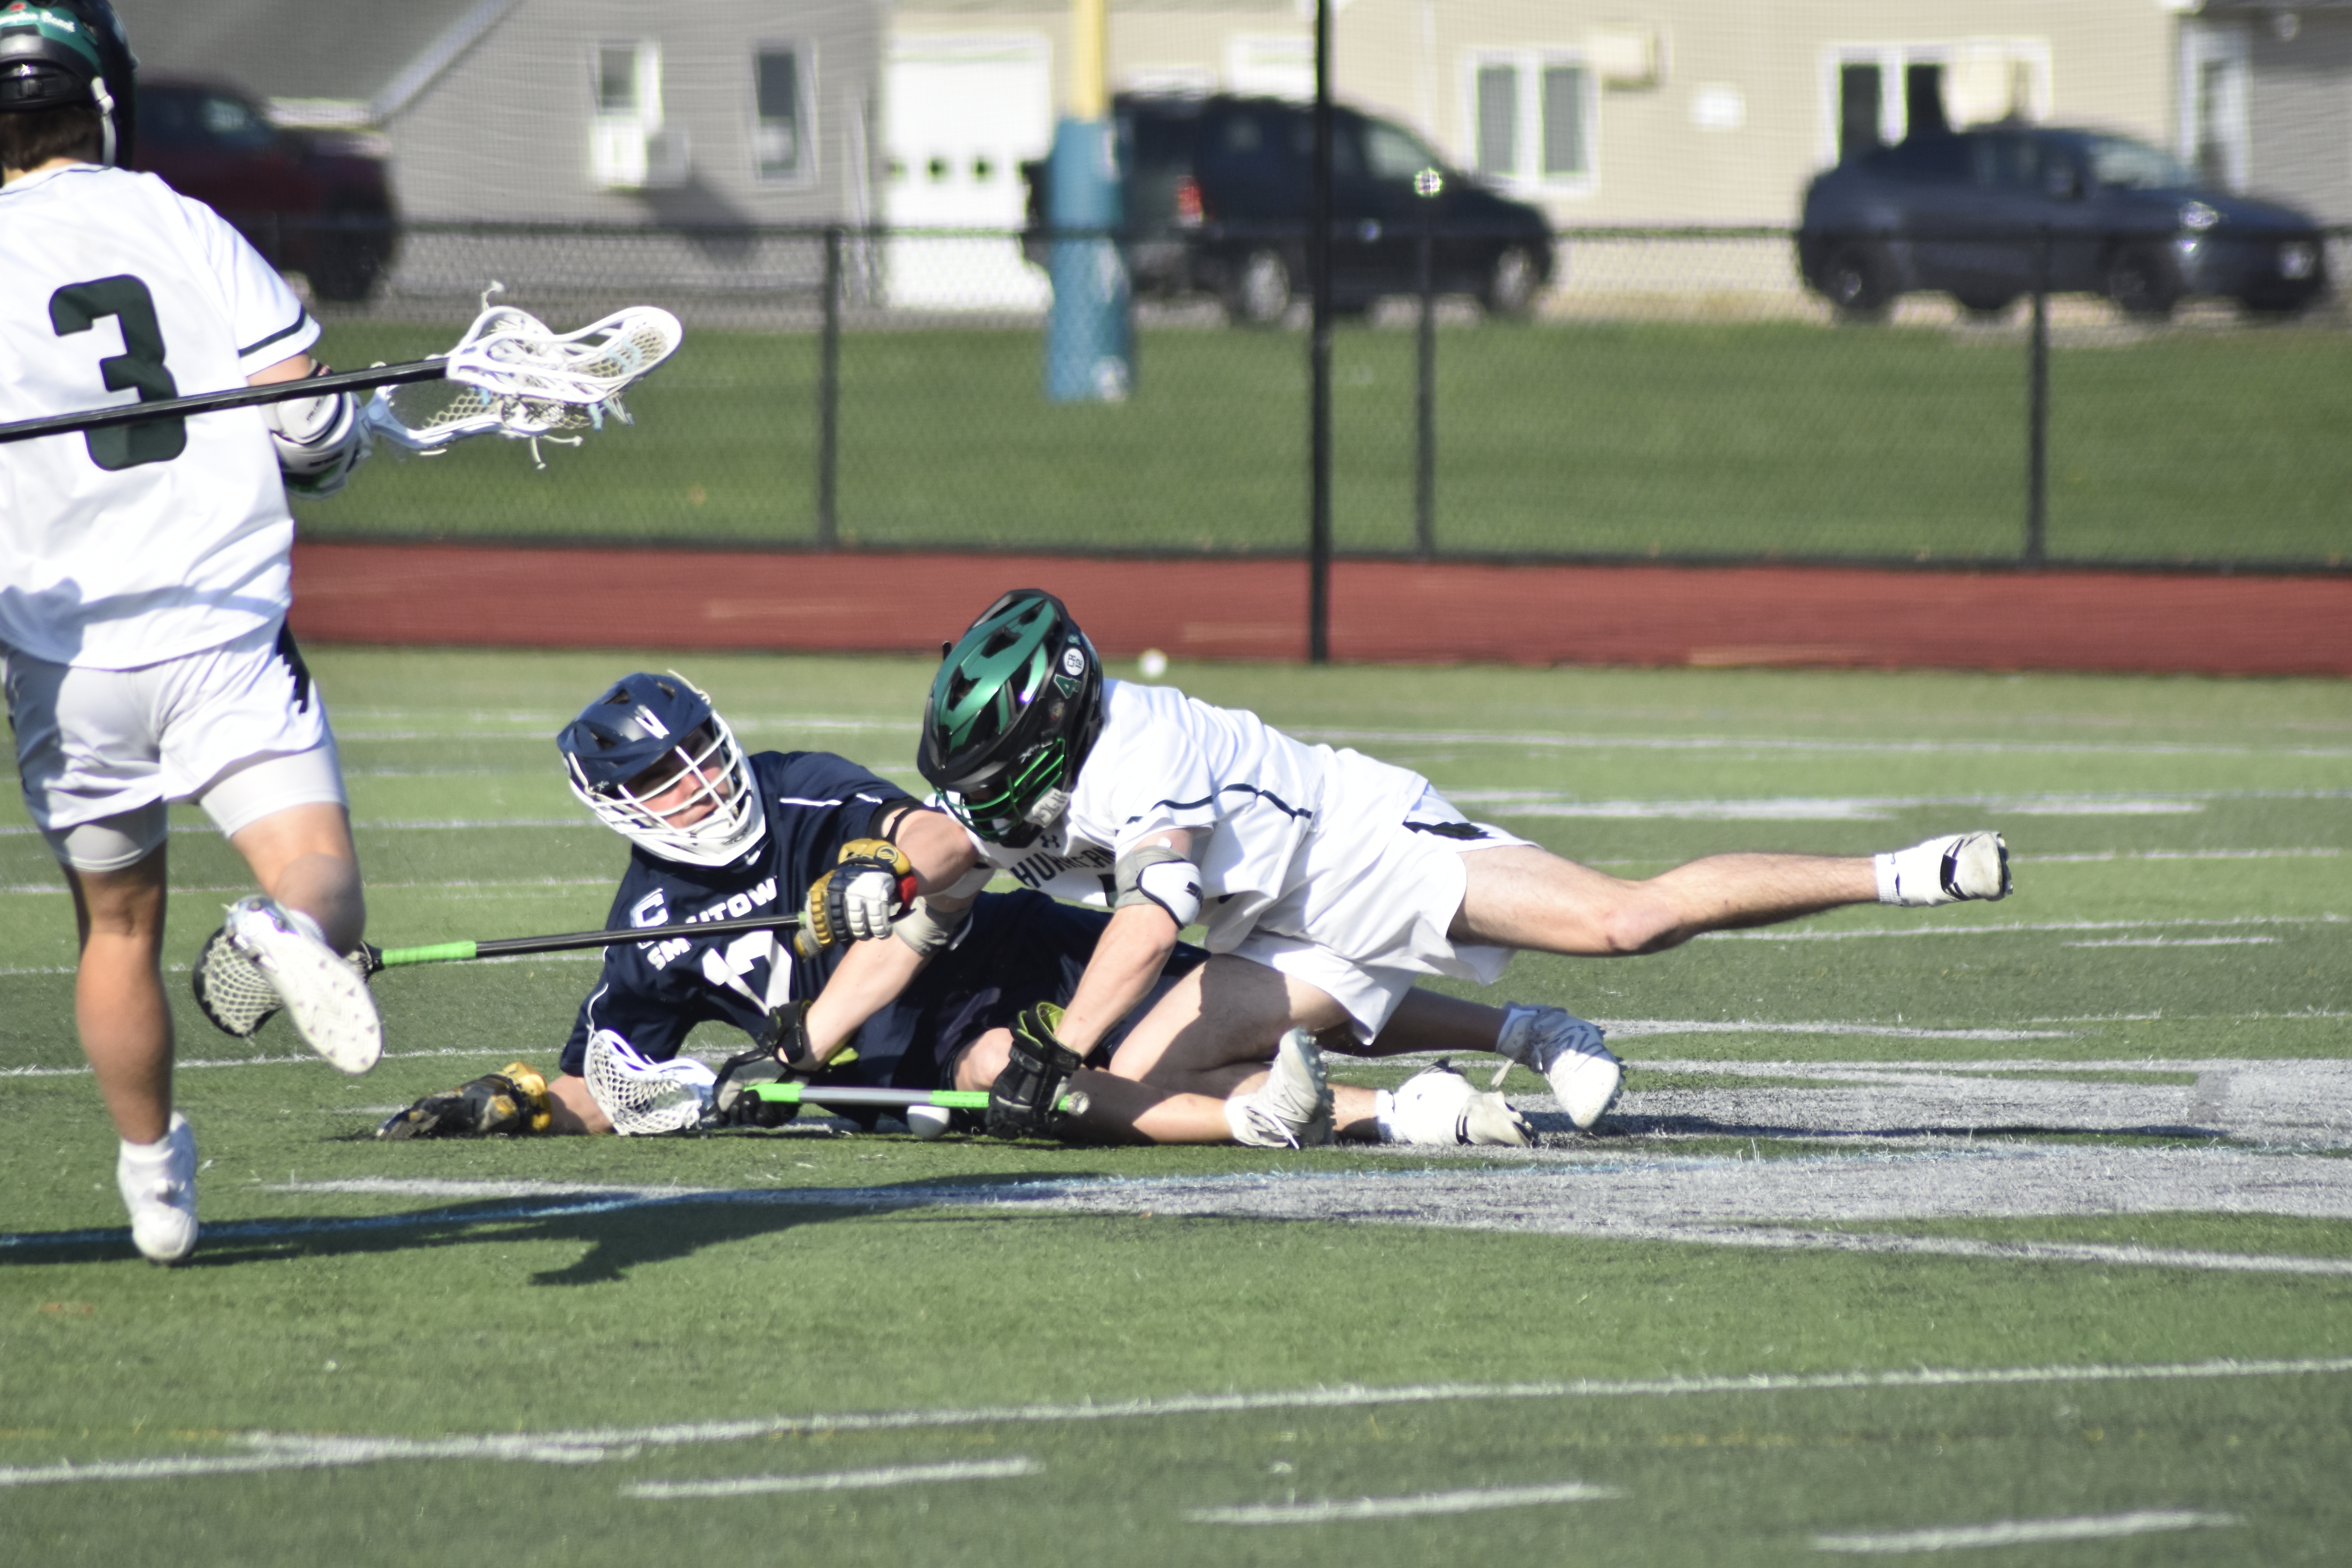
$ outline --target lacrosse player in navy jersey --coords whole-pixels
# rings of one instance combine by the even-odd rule
[[[711,1122],[774,1125],[791,1110],[740,1092],[749,1084],[794,1076],[908,1088],[994,1089],[1020,1017],[1068,999],[1085,971],[1108,917],[1034,892],[981,893],[961,825],[847,760],[824,752],[745,753],[708,698],[680,676],[636,672],[616,682],[557,737],[574,795],[634,846],[607,925],[643,929],[645,941],[608,946],[602,973],[582,1006],[552,1085],[522,1062],[423,1100],[384,1121],[379,1134],[393,1139],[531,1131],[657,1132]],[[1328,1092],[1288,1095],[1264,1072],[1237,1075],[1215,1094],[1177,1092],[1086,1070],[1073,1082],[1090,1103],[1075,1120],[1046,1115],[994,1130],[1099,1139],[1297,1144],[1330,1116]],[[1431,1105],[1391,1131],[1399,1141],[1527,1142],[1526,1128],[1494,1094]],[[1493,1010],[1418,993],[1400,1011],[1415,1049],[1479,1048],[1494,1033]],[[691,1029],[706,1021],[733,1025],[754,1041],[716,1072],[681,1050]],[[815,940],[798,944],[789,931],[697,938],[698,923],[798,910]],[[1204,955],[1180,945],[1161,983],[1169,986]]]
[[[333,741],[318,694],[283,624],[290,603],[289,485],[328,494],[365,452],[363,434],[350,395],[342,394],[0,445],[0,651],[25,801],[70,884],[81,946],[75,993],[79,1035],[121,1139],[117,1174],[137,1248],[160,1264],[184,1259],[196,1241],[194,1134],[172,1104],[173,1035],[157,962],[165,917],[167,805],[196,800],[247,860],[264,893],[236,904],[216,940],[257,971],[308,1044],[344,1071],[364,1072],[381,1055],[380,1022],[356,970],[337,956],[360,943],[365,908]],[[299,378],[323,373],[307,355],[320,331],[286,284],[222,218],[150,175],[129,173],[136,91],[129,44],[107,0],[18,0],[0,7],[0,422]]]
[[[1259,1059],[1265,1037],[1286,1030],[1276,1076],[1315,1072],[1313,1032],[1339,1031],[1373,1053],[1400,1047],[1387,1026],[1421,974],[1493,982],[1517,948],[1595,957],[1659,952],[1706,931],[1768,924],[1866,901],[1917,906],[2004,897],[2011,889],[2006,847],[1990,830],[1950,835],[1876,857],[1712,856],[1638,882],[1604,875],[1462,815],[1421,776],[1349,751],[1302,744],[1246,712],[1213,707],[1169,688],[1106,680],[1096,651],[1058,599],[1033,589],[1000,597],[944,655],[925,712],[917,766],[969,829],[973,857],[1032,887],[1109,906],[1115,911],[1066,1011],[1017,1029],[1012,1063],[1048,1095],[1115,1026],[1129,1030],[1109,1071],[1146,1082],[1212,1090]],[[1555,1008],[1511,1007],[1481,1047],[1543,1073],[1575,1126],[1591,1127],[1619,1094],[1623,1072],[1595,1026]],[[1197,920],[1213,957],[1165,989],[1163,958]]]

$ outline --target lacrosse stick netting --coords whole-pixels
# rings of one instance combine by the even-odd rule
[[[611,1121],[615,1132],[624,1135],[658,1134],[691,1129],[701,1122],[717,1079],[711,1068],[698,1059],[682,1057],[656,1064],[645,1058],[622,1037],[607,1029],[593,1032],[586,1049],[583,1075],[592,1098]]]
[[[378,390],[365,410],[370,434],[410,450],[430,454],[468,437],[490,433],[532,441],[535,462],[541,438],[577,446],[581,431],[603,428],[605,419],[632,423],[620,394],[674,353],[682,340],[682,326],[672,313],[653,306],[628,307],[573,332],[560,335],[520,308],[489,305],[486,307],[448,354],[446,382]]]

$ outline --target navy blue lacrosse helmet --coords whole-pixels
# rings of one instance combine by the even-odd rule
[[[135,62],[121,21],[107,0],[12,0],[0,9],[0,112],[26,111],[89,102],[98,108],[101,123],[102,163],[125,167],[131,162],[135,124]]]
[[[765,820],[745,754],[705,693],[674,671],[660,676],[642,671],[626,676],[590,705],[556,737],[573,794],[609,826],[661,858],[712,868],[730,864],[751,851],[764,835]]]

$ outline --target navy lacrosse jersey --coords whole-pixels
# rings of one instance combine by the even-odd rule
[[[564,1072],[581,1073],[592,1032],[610,1028],[653,1061],[674,1058],[691,1028],[704,1022],[727,1022],[756,1036],[771,1009],[789,1000],[814,998],[845,949],[837,946],[812,961],[795,953],[791,929],[697,939],[695,924],[772,911],[794,913],[803,905],[810,884],[837,864],[844,844],[870,834],[884,807],[911,803],[904,791],[831,752],[764,752],[748,759],[766,818],[767,833],[741,860],[713,868],[673,862],[635,847],[605,923],[647,930],[647,941],[608,946],[600,981],[584,1003],[561,1059]]]

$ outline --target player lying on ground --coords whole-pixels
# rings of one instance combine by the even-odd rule
[[[969,829],[974,855],[1032,888],[1113,906],[1111,920],[1059,1022],[1015,1045],[1061,1071],[1126,1024],[1109,1073],[1145,1083],[1214,1095],[1262,1057],[1262,1042],[1286,1030],[1340,1031],[1375,1043],[1420,974],[1495,981],[1516,949],[1597,957],[1660,952],[1706,931],[1765,925],[1858,902],[1922,905],[2003,897],[2010,889],[2005,845],[1995,832],[1952,835],[1874,858],[1738,854],[1708,857],[1643,881],[1609,877],[1464,816],[1418,775],[1351,752],[1299,743],[1247,712],[1214,708],[1169,688],[1106,680],[1094,648],[1056,598],[1024,589],[994,603],[946,655],[927,702],[917,763]],[[1548,1027],[1505,1027],[1491,1047],[1547,1075],[1561,1107],[1580,1127],[1601,1116],[1622,1085],[1622,1068],[1590,1026],[1558,1015]],[[1202,920],[1210,959],[1159,990],[1180,931]]]
[[[1108,918],[1032,892],[951,896],[940,879],[964,878],[973,866],[961,826],[843,757],[814,752],[745,754],[707,698],[681,677],[633,673],[596,700],[558,738],[574,793],[634,847],[608,923],[646,929],[647,941],[611,946],[551,1086],[523,1063],[422,1101],[384,1123],[386,1137],[529,1131],[594,1131],[691,1126],[705,1113],[781,1120],[789,1110],[739,1095],[744,1081],[788,1074],[914,1089],[988,1088],[1009,1052],[1013,1027],[1034,1005],[1069,998]],[[1297,1071],[1265,1092],[1270,1037],[1256,1066],[1210,1097],[1090,1073],[1078,1075],[1090,1108],[1066,1129],[1049,1114],[1005,1131],[1055,1131],[1099,1139],[1295,1144],[1329,1121],[1328,1095],[1318,1078]],[[1456,1074],[1430,1072],[1365,1114],[1359,1135],[1424,1142],[1526,1141],[1500,1097],[1474,1090]],[[1476,1048],[1493,1038],[1493,1010],[1433,994],[1408,998],[1395,1032],[1420,1049]],[[850,939],[804,956],[785,933],[696,939],[697,921],[799,908],[810,924]],[[678,1052],[701,1022],[727,1022],[762,1042],[719,1075]],[[1171,986],[1204,954],[1178,946],[1161,984]]]
[[[336,753],[320,699],[286,626],[293,526],[285,489],[337,489],[362,451],[352,399],[343,395],[44,437],[1,447],[0,649],[25,799],[71,887],[81,950],[75,990],[78,1031],[121,1139],[117,1179],[140,1252],[163,1264],[184,1259],[196,1238],[194,1131],[173,1106],[173,1034],[158,963],[165,910],[167,804],[196,800],[246,859],[264,893],[234,905],[222,937],[260,969],[308,1044],[344,1071],[365,1072],[382,1051],[378,1017],[356,973],[336,956],[360,942],[365,911]],[[223,219],[151,175],[128,173],[136,99],[129,46],[106,0],[19,1],[0,11],[0,421],[80,411],[135,388],[142,401],[308,377],[319,328],[287,285]]]

